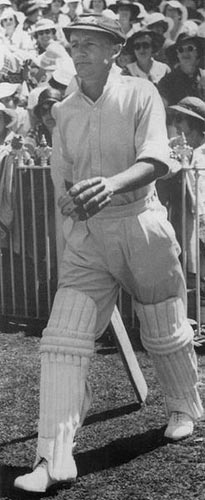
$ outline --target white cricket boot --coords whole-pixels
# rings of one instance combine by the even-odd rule
[[[62,482],[63,481],[56,480],[51,478],[48,471],[48,463],[46,459],[42,459],[42,461],[36,467],[33,472],[17,477],[14,482],[14,486],[25,491],[40,493],[46,492],[47,489],[55,484]],[[63,482],[67,482],[74,481],[77,475],[77,470],[76,465],[74,459],[71,465],[70,475],[70,479],[64,480]]]
[[[164,434],[164,438],[165,437],[174,441],[177,441],[185,438],[192,435],[194,427],[194,423],[193,420],[188,414],[176,411],[171,414],[168,425]]]

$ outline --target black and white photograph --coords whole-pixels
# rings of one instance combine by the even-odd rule
[[[205,500],[205,0],[0,0],[0,500]]]

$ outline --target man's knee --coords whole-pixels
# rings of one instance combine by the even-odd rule
[[[56,293],[51,313],[47,326],[44,330],[41,342],[41,352],[46,351],[49,345],[49,350],[60,351],[66,352],[67,354],[90,355],[93,351],[96,324],[97,310],[95,302],[86,294],[71,288],[60,288]]]
[[[158,354],[170,354],[181,349],[191,342],[193,338],[193,331],[187,319],[184,304],[181,298],[177,297],[173,297],[156,304],[136,304],[136,311],[140,321],[141,338],[144,346],[150,352]]]

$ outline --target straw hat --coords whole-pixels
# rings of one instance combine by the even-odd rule
[[[56,27],[53,21],[49,19],[45,18],[42,18],[38,20],[32,28],[31,31],[32,34],[37,35],[38,33],[38,32],[46,30],[53,30],[54,32],[56,31]]]
[[[129,6],[132,10],[138,19],[144,19],[147,14],[147,13],[144,7],[141,3],[134,0],[117,0],[116,3],[115,3],[108,5],[109,10],[110,9],[116,14],[118,13],[120,5],[121,6]]]
[[[160,49],[163,45],[165,40],[164,36],[152,30],[145,26],[142,27],[136,24],[132,27],[130,36],[128,37],[126,46],[127,46],[129,50],[133,50],[133,42],[138,38],[145,35],[148,35],[151,39],[152,44],[153,52],[156,52],[160,50]]]
[[[165,35],[167,34],[173,29],[174,23],[172,19],[168,17],[166,17],[160,12],[153,12],[155,13],[148,14],[145,20],[145,25],[150,29],[152,29],[152,25],[156,24],[160,24],[163,26],[164,34]]]
[[[13,83],[5,82],[1,82],[0,85],[0,100],[4,98],[9,97],[15,94],[19,87],[19,83]]]
[[[205,103],[201,99],[196,97],[188,96],[179,101],[176,105],[169,106],[169,109],[194,117],[205,123]]]
[[[38,102],[36,106],[33,109],[33,111],[37,118],[40,118],[41,116],[41,110],[42,106],[46,103],[53,103],[53,104],[62,100],[62,95],[60,91],[51,87],[47,87],[41,92],[38,98]]]

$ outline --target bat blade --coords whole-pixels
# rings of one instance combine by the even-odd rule
[[[117,306],[115,306],[111,319],[111,323],[116,342],[121,355],[126,370],[133,387],[138,400],[141,405],[145,401],[147,396],[148,390],[146,382],[143,374],[137,360],[136,355],[134,351],[126,330]]]

